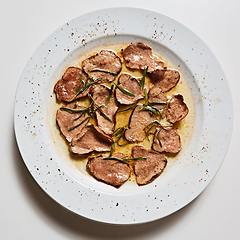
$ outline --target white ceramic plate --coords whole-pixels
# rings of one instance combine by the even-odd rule
[[[15,129],[18,145],[24,161],[32,175],[45,192],[60,204],[71,211],[87,218],[101,222],[119,224],[130,224],[147,222],[162,218],[182,208],[198,196],[215,176],[225,156],[230,140],[232,128],[232,103],[227,81],[220,66],[211,52],[198,36],[179,23],[161,14],[141,9],[123,8],[96,11],[79,17],[68,22],[49,36],[34,53],[25,68],[21,77],[17,91],[15,103]],[[56,80],[61,76],[63,69],[70,65],[78,55],[100,45],[136,41],[143,41],[149,44],[152,48],[166,57],[175,65],[179,67],[192,91],[194,99],[196,119],[191,141],[178,161],[163,175],[150,184],[142,187],[127,185],[118,189],[99,182],[88,175],[78,171],[68,164],[61,152],[62,147],[55,140],[51,129],[56,127],[52,117],[56,113],[50,111],[52,106],[55,102],[55,97],[52,92]]]

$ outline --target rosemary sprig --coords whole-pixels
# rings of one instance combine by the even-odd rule
[[[69,132],[73,130],[81,125],[91,117],[89,116],[82,121],[82,122],[75,126],[69,129],[68,128],[68,132]]]
[[[118,75],[114,72],[102,69],[94,69],[89,72],[99,72],[108,73],[114,75]]]
[[[85,109],[84,109],[81,115],[73,120],[73,122],[78,120],[79,119],[84,115],[85,116],[87,112],[91,117],[90,107],[91,109],[92,103]]]
[[[98,105],[91,95],[89,93],[88,95],[91,99],[92,100],[94,105],[95,105],[97,109],[104,118],[109,121],[112,122],[112,120],[105,114],[101,108],[103,106]]]
[[[127,127],[128,126],[122,126],[124,127],[120,127],[115,130],[112,136],[117,138],[117,140],[115,142],[120,146],[124,146],[128,144],[128,143],[127,139],[126,139],[124,134]],[[120,141],[122,139],[126,141],[126,143],[121,144]]]
[[[114,84],[112,84],[111,87],[110,92],[108,97],[103,105],[104,106],[106,106],[110,100],[111,97],[114,89]]]
[[[136,96],[132,93],[124,89],[118,85],[114,82],[113,82],[117,88],[125,94],[129,95],[128,96],[134,97]]]

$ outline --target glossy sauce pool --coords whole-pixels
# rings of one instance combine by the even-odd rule
[[[187,105],[189,109],[189,113],[184,119],[179,122],[174,124],[173,128],[178,132],[181,138],[182,150],[177,154],[172,154],[166,153],[164,154],[168,161],[167,168],[163,171],[165,172],[179,159],[191,140],[192,133],[194,128],[195,116],[195,110],[193,98],[191,91],[178,66],[174,66],[171,62],[159,53],[154,52],[153,48],[153,54],[164,61],[164,66],[169,68],[173,68],[179,70],[180,74],[180,80],[176,86],[171,90],[165,94],[169,99],[175,94],[179,93],[183,95],[184,101]],[[63,154],[66,162],[72,167],[83,174],[89,175],[91,177],[86,171],[87,157],[82,157],[74,156],[70,154],[68,149],[68,145],[64,138],[60,133],[57,124],[55,124],[55,129],[53,129],[52,136],[56,144],[58,145],[62,156]],[[121,58],[122,62],[122,70],[115,80],[116,84],[121,73],[126,73],[130,74],[134,77],[141,78],[143,74],[143,71],[135,70],[133,71],[126,68],[121,54],[121,49],[123,49],[130,44],[128,43],[121,43],[123,44],[105,45],[96,47],[89,52],[81,55],[67,67],[72,66],[80,67],[83,60],[89,57],[98,53],[102,50],[109,50],[113,51]],[[116,143],[114,152],[121,152],[130,158],[132,149],[136,145],[142,145],[149,149],[151,148],[152,141],[153,135],[150,135],[149,140],[146,137],[143,142],[137,143],[130,143],[124,146],[118,146]],[[123,112],[117,113],[116,118],[116,124],[115,129],[128,125],[130,116],[132,112],[132,108],[131,110]],[[55,114],[57,110],[65,104],[62,103],[56,103],[52,110],[54,112],[53,116],[57,116]],[[77,101],[80,105],[88,106],[90,102],[87,98]],[[154,85],[146,75],[146,82],[150,87]],[[129,106],[119,106],[119,111],[126,109]],[[96,125],[96,119],[91,118],[89,122]],[[131,178],[128,180],[134,182],[136,177],[132,174]],[[96,156],[102,153],[93,153],[88,156]],[[112,83],[103,83],[110,87]],[[139,103],[144,103],[144,100],[140,100]],[[63,74],[66,69],[63,69],[62,75]],[[106,153],[107,157],[110,153]],[[54,118],[53,121],[57,121]],[[61,77],[59,75],[59,80]]]

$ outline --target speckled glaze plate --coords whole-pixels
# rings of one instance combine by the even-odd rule
[[[16,137],[21,154],[26,165],[33,177],[46,193],[67,209],[77,214],[90,219],[106,223],[117,224],[131,224],[148,222],[162,218],[177,211],[195,199],[206,187],[216,174],[224,159],[230,140],[232,128],[232,102],[227,82],[222,69],[209,49],[201,39],[183,25],[172,19],[161,14],[141,9],[125,8],[116,8],[97,11],[86,14],[70,21],[51,34],[34,53],[23,71],[16,94],[14,120]],[[67,146],[55,140],[55,132],[50,129],[57,128],[54,119],[55,113],[52,109],[55,103],[55,97],[53,93],[53,86],[64,70],[81,54],[89,51],[93,48],[100,45],[137,41],[143,41],[172,62],[181,72],[192,92],[195,108],[195,123],[190,143],[185,147],[178,160],[162,175],[150,184],[140,187],[136,185],[127,184],[118,189],[99,182],[83,172],[77,170],[67,161],[62,153]]]

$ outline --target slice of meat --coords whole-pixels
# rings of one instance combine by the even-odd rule
[[[134,160],[134,164],[133,166],[134,172],[136,176],[136,181],[139,186],[148,184],[158,177],[162,172],[166,166],[167,165],[167,161],[165,157],[161,154],[152,150],[147,149],[142,146],[135,146],[132,150],[132,156],[133,158],[146,157],[146,160]]]
[[[114,81],[115,78],[121,70],[122,68],[122,64],[120,58],[112,51],[102,50],[101,52],[86,59],[82,62],[82,67],[85,72],[89,75],[89,77],[94,79],[95,80],[99,78],[102,78],[101,82],[107,81],[112,82],[110,81]],[[111,72],[113,73],[108,73],[100,71],[96,71],[92,72],[94,70],[102,70]]]
[[[109,101],[105,106],[101,108],[104,113],[108,117],[113,121],[111,122],[103,117],[98,110],[96,113],[96,116],[98,127],[102,130],[107,134],[109,134],[109,135],[113,133],[115,125],[115,115],[118,109],[118,108],[113,92],[112,94]],[[92,90],[93,98],[97,104],[101,106],[102,105],[104,104],[110,95],[111,91],[112,90],[108,87],[104,85],[98,85]]]
[[[135,95],[135,97],[129,96],[128,94],[124,93],[118,88],[116,87],[115,91],[115,95],[117,100],[120,104],[129,105],[136,103],[139,100],[144,98],[145,94],[144,95],[144,90],[141,90],[141,88],[139,84],[137,79],[133,77],[129,74],[124,74],[121,74],[118,80],[118,85],[125,90]],[[147,84],[145,82],[145,88],[148,90]]]
[[[88,114],[82,115],[82,112],[76,113],[70,113],[62,109],[79,110],[85,110],[86,108],[82,106],[78,106],[77,104],[68,104],[63,108],[61,108],[57,110],[56,119],[58,125],[61,132],[68,142],[71,142],[73,138],[75,138],[82,130],[86,125],[88,123],[88,119],[84,122],[83,122],[88,116]],[[71,131],[67,131],[70,129],[80,124],[81,122],[82,124]]]
[[[133,142],[139,142],[143,141],[146,136],[146,133],[144,129],[146,126],[157,119],[155,115],[152,112],[148,111],[140,111],[144,105],[140,104],[138,105],[137,105],[133,111],[131,116],[130,119],[129,130],[128,128],[125,132],[125,137],[128,141]]]
[[[165,110],[164,111],[163,116],[166,116],[168,122],[173,123],[177,122],[181,120],[186,117],[189,111],[188,107],[187,106],[184,102],[183,96],[180,94],[178,94],[173,96],[168,105],[168,108]]]
[[[154,82],[154,85],[158,87],[164,92],[166,92],[170,90],[174,87],[176,86],[180,79],[180,72],[174,69],[165,68],[163,69],[158,69],[154,71],[149,75],[150,79]]]
[[[125,61],[127,67],[131,69],[139,69],[144,70],[148,65],[148,72],[151,72],[157,69],[162,69],[164,64],[165,63],[152,54],[152,48],[146,44],[141,42],[138,42],[131,44],[122,51],[122,54]]]
[[[181,142],[179,134],[171,127],[167,127],[163,129],[157,129],[154,136],[152,147],[154,150],[159,152],[178,153],[181,149]],[[160,139],[160,143],[159,141]]]
[[[119,187],[130,178],[130,169],[129,165],[115,160],[104,160],[102,155],[101,155],[97,157],[93,157],[89,159],[86,167],[88,172],[94,177],[98,180],[102,181],[113,186],[118,188]],[[121,153],[116,153],[112,156],[121,159],[125,156]]]
[[[73,138],[71,143],[70,144],[70,152],[71,152],[78,155],[83,155],[87,154],[91,152],[106,152],[111,150],[111,146],[113,142],[113,139],[108,135],[107,135],[100,129],[98,127],[91,124],[88,124],[78,135],[76,138]]]
[[[168,100],[166,96],[164,94],[159,87],[152,87],[149,92],[148,95],[148,102],[151,103],[159,109],[164,109],[167,105],[167,100]],[[153,104],[154,103],[156,104]]]
[[[80,88],[81,89],[83,88],[84,84],[83,82],[86,82],[87,78],[87,76],[83,73],[81,69],[76,67],[69,67],[65,72],[61,79],[55,84],[54,89],[54,93],[56,94],[56,98],[60,101],[70,102],[76,99],[78,99],[84,97],[90,92],[91,88],[92,87],[90,87],[80,94],[75,98],[74,98],[80,84],[81,80],[83,81],[81,85]]]

